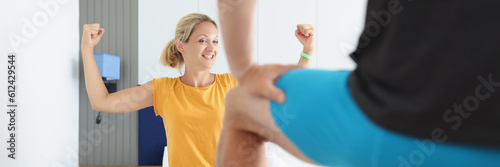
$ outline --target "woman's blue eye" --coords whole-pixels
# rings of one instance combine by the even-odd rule
[[[213,41],[214,44],[218,44],[220,42],[216,41]]]
[[[198,42],[204,43],[207,41],[205,40],[201,39],[203,40],[201,40]]]

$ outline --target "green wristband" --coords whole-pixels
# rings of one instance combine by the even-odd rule
[[[311,60],[311,56],[303,52],[302,51],[300,55],[303,57],[309,59],[307,60]]]

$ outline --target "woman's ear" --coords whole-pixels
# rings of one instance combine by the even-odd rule
[[[182,54],[184,54],[184,52],[183,43],[178,39],[176,39],[175,42],[176,47],[178,51]]]

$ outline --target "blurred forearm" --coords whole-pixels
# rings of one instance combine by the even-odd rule
[[[219,12],[222,34],[224,41],[224,45],[226,52],[232,75],[236,77],[237,80],[240,80],[242,76],[254,63],[252,57],[253,46],[255,33],[254,32],[254,18],[257,1],[255,0],[241,0],[237,1],[231,0],[218,0]]]

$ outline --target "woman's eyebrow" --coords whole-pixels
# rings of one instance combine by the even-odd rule
[[[197,35],[199,36],[197,37],[204,36],[208,38],[208,35],[204,34],[199,34],[201,35]],[[218,35],[216,35],[215,38],[218,38]]]

